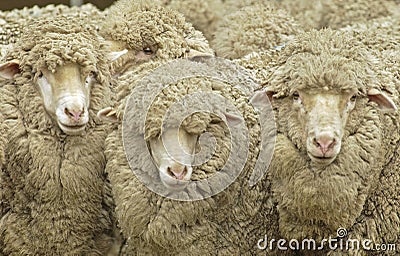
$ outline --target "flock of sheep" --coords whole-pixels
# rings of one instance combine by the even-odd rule
[[[397,108],[400,104],[400,3],[394,0],[279,0],[244,0],[169,1],[119,0],[102,12],[89,3],[80,7],[54,6],[28,8],[0,13],[0,255],[384,255],[400,255],[400,114]],[[372,241],[373,245],[391,244],[395,247],[384,252],[362,248],[347,250],[329,248],[282,250],[276,246],[265,251],[259,248],[260,239],[289,240],[341,238],[337,232],[340,227],[348,231],[345,238]],[[215,147],[207,162],[195,165],[195,153],[212,146],[201,142],[204,134],[212,134]],[[249,187],[249,179],[260,162],[262,167],[260,180]],[[185,102],[171,113],[173,122],[166,126],[162,121],[177,101]],[[235,180],[221,191],[213,191],[215,184],[222,184],[233,175]],[[171,146],[175,158],[170,156],[163,144]],[[188,108],[208,110],[186,114]],[[179,198],[163,196],[172,190]],[[263,111],[271,108],[272,116],[261,115]],[[192,101],[185,101],[189,95],[200,95]],[[195,193],[205,196],[200,200],[192,197]],[[210,92],[222,98],[209,99]],[[242,166],[240,174],[233,171],[237,166]],[[231,127],[237,129],[234,142]],[[265,155],[273,149],[272,160]],[[241,157],[230,157],[234,152]]]

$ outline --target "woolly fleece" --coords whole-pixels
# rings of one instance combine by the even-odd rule
[[[97,24],[103,17],[103,14],[93,4],[85,4],[79,7],[71,7],[64,5],[53,5],[51,4],[41,8],[36,6],[30,8],[26,7],[22,9],[14,9],[10,11],[0,11],[0,50],[1,48],[0,57],[5,56],[8,49],[12,47],[9,45],[15,43],[19,38],[23,28],[30,20],[50,17],[62,14],[73,14],[77,16],[77,19],[85,19],[87,23]]]
[[[267,87],[274,91],[273,107],[276,112],[278,134],[274,156],[269,171],[272,184],[273,195],[279,215],[279,233],[287,239],[300,239],[312,237],[316,240],[329,237],[336,237],[337,228],[346,228],[349,232],[346,238],[357,239],[370,239],[375,243],[399,243],[400,225],[400,195],[399,148],[400,142],[399,113],[383,113],[376,109],[375,103],[370,103],[366,97],[367,89],[373,87],[387,92],[398,105],[398,94],[390,80],[382,81],[376,71],[380,64],[359,41],[348,33],[327,29],[301,34],[281,51],[276,64],[265,82]],[[349,116],[342,141],[342,148],[336,160],[331,164],[323,168],[313,165],[306,154],[305,137],[298,123],[297,113],[292,110],[292,100],[290,96],[295,90],[302,88],[317,89],[325,86],[330,90],[339,90],[347,88],[357,88],[359,95],[355,108]],[[362,249],[351,253],[362,255],[367,254]],[[347,251],[337,253],[347,255]],[[398,249],[393,254],[400,253]]]
[[[201,1],[193,0],[189,1],[185,0],[161,0],[162,4],[183,14],[189,23],[190,22],[197,30],[202,32],[207,39],[210,40],[213,38],[213,34],[225,12],[224,6],[221,0],[211,0]]]
[[[267,207],[263,203],[267,182],[261,182],[250,188],[248,182],[259,151],[261,132],[257,114],[248,102],[255,85],[248,75],[242,76],[239,69],[228,69],[232,66],[221,66],[212,59],[198,61],[180,60],[151,71],[153,75],[144,77],[140,82],[132,75],[130,81],[125,80],[124,85],[135,92],[129,111],[153,101],[151,111],[136,111],[131,114],[136,117],[129,120],[129,141],[139,141],[149,137],[159,135],[162,130],[160,121],[165,112],[174,101],[188,94],[198,92],[214,92],[224,97],[234,104],[244,119],[249,130],[250,145],[246,164],[238,179],[221,193],[203,200],[188,202],[176,201],[162,197],[146,188],[129,166],[127,157],[135,155],[140,159],[132,168],[156,184],[161,184],[158,175],[158,170],[148,158],[149,152],[142,147],[129,148],[126,156],[124,151],[122,133],[122,119],[126,123],[126,113],[120,113],[117,128],[108,137],[106,141],[107,170],[113,187],[113,192],[116,204],[116,214],[124,236],[128,240],[124,250],[127,255],[137,254],[182,255],[228,255],[252,252],[259,236],[253,231],[262,232],[263,228],[253,226],[266,227],[270,220],[269,215],[263,216],[267,211],[256,211],[262,207]],[[195,115],[189,117],[190,121],[181,125],[185,129],[189,129],[193,132],[211,132],[217,140],[217,147],[211,159],[194,170],[191,180],[199,180],[207,178],[220,171],[227,159],[231,142],[227,128],[220,118],[205,113],[200,119]],[[218,108],[220,101],[209,105],[203,105],[205,109]],[[152,101],[154,94],[160,87],[165,89]],[[127,96],[121,99],[120,106],[126,104]],[[239,164],[239,159],[233,159],[233,164]],[[147,123],[142,123],[145,118],[147,114]],[[212,117],[204,121],[203,117]],[[206,191],[212,188],[202,187]],[[210,76],[218,78],[213,80]]]
[[[184,57],[193,50],[213,56],[213,52],[210,48],[207,41],[200,31],[195,30],[191,24],[186,21],[183,15],[173,10],[160,6],[155,3],[147,1],[119,0],[109,8],[107,18],[101,26],[101,34],[105,39],[122,43],[126,49],[131,50],[133,55],[149,47],[155,55],[151,59],[155,61],[164,60],[169,60]],[[134,56],[128,53],[112,63],[113,72],[124,71],[128,70],[131,66],[135,67],[138,63],[135,63]]]
[[[290,15],[283,10],[275,7],[271,4],[259,4],[243,8],[226,16],[220,23],[214,34],[214,38],[211,42],[211,46],[215,49],[217,56],[232,59],[240,58],[254,51],[260,51],[281,45],[287,42],[302,30]]]
[[[354,1],[346,0],[334,0],[330,1],[322,0],[281,0],[280,5],[284,8],[307,30],[314,28],[318,29],[328,27],[335,28],[335,29],[347,26],[358,22],[363,23],[375,18],[393,15],[400,12],[400,4],[392,0],[382,0],[378,1],[374,0],[358,0]]]
[[[6,163],[0,178],[4,201],[0,223],[0,242],[2,254],[10,255],[105,255],[112,242],[112,200],[105,172],[104,142],[108,129],[96,116],[97,111],[110,104],[109,73],[105,57],[104,44],[92,29],[85,29],[85,25],[73,16],[58,16],[32,21],[21,34],[21,40],[16,43],[7,58],[20,60],[20,73],[9,83],[0,88],[0,110],[4,115],[12,130],[5,152]],[[45,68],[54,71],[57,67],[66,63],[76,63],[81,65],[83,74],[95,73],[98,81],[91,89],[91,94],[88,124],[83,136],[67,136],[62,132],[45,111],[40,94],[34,83],[37,70]]]

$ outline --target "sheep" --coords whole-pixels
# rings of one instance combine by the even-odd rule
[[[169,60],[182,57],[193,56],[200,53],[206,55],[215,55],[200,31],[195,30],[192,25],[186,22],[184,16],[177,12],[163,7],[155,3],[144,1],[120,0],[113,4],[107,11],[107,17],[100,26],[100,34],[109,42],[109,49],[112,54],[114,60],[111,64],[112,74],[117,77],[127,71],[137,68],[138,65],[151,61]]]
[[[126,78],[143,76],[166,61],[177,58],[186,57],[197,55],[213,55],[213,52],[209,46],[205,38],[188,23],[187,23],[182,15],[172,10],[167,9],[160,6],[156,3],[140,2],[133,2],[129,0],[119,1],[108,9],[108,17],[101,26],[101,34],[108,40],[113,60],[110,67],[116,80],[114,84],[118,85],[121,81],[123,82]],[[130,93],[130,89],[123,86],[119,86],[118,90],[118,98],[125,97]],[[153,19],[157,22],[148,22]]]
[[[299,239],[312,238],[318,241],[328,237],[347,239],[370,239],[374,243],[399,243],[400,223],[399,149],[399,113],[394,111],[399,103],[398,92],[395,87],[391,73],[381,74],[385,66],[373,56],[358,38],[347,32],[322,29],[299,34],[296,39],[288,43],[274,58],[274,63],[269,65],[269,70],[264,79],[264,89],[256,93],[271,96],[277,122],[277,137],[274,155],[268,171],[271,182],[272,195],[277,206],[279,233],[275,234],[268,233],[269,237],[282,237],[286,239]],[[364,255],[368,253],[362,250],[348,251],[330,251],[325,248],[324,253],[347,255]],[[337,231],[341,227],[349,231],[346,238]],[[395,254],[399,253],[400,248],[396,248]]]
[[[238,11],[230,13],[220,23],[214,34],[214,38],[211,42],[211,46],[215,49],[217,56],[231,59],[235,59],[243,57],[249,53],[282,45],[291,39],[293,36],[301,31],[300,27],[286,11],[274,7],[273,4],[259,4],[242,8]]]
[[[263,190],[265,183],[259,183],[251,188],[247,183],[255,164],[256,158],[260,149],[260,127],[256,111],[247,101],[256,86],[248,74],[226,62],[217,61],[212,58],[197,60],[179,60],[152,70],[151,74],[141,78],[126,75],[126,79],[120,86],[129,87],[132,94],[127,94],[118,100],[112,110],[99,111],[100,116],[106,118],[114,117],[117,127],[108,137],[106,141],[107,170],[112,184],[116,206],[115,211],[123,234],[127,241],[125,254],[200,255],[245,253],[253,247],[255,224],[248,220],[260,217],[260,228],[270,219],[259,216],[265,212],[256,210],[263,206]],[[163,156],[165,149],[157,145],[164,136],[166,144],[171,140],[176,142],[179,137],[197,140],[204,133],[211,133],[216,141],[216,146],[209,160],[198,166],[194,166],[191,158],[184,165],[193,168],[190,177],[190,181],[177,189],[166,186],[157,159]],[[235,127],[238,123],[248,128],[249,148],[247,157],[240,151],[241,157],[233,158],[231,168],[223,168],[229,156],[229,148],[235,152],[237,147],[227,134],[227,126],[231,125]],[[220,181],[223,185],[236,168],[245,164],[244,168],[237,179],[223,191],[216,190]],[[210,99],[209,92],[228,98],[233,105],[233,109],[226,107],[222,100]],[[243,137],[245,127],[242,132],[239,128],[240,145],[245,148],[246,143]],[[193,143],[187,140],[188,144],[183,146],[189,152],[195,151]],[[226,170],[228,177],[222,176],[209,184],[202,181],[223,175]],[[176,125],[190,136],[168,132],[176,130]],[[201,144],[202,151],[208,152],[212,144]],[[186,110],[200,109],[202,113],[191,113]],[[164,117],[169,117],[173,121],[162,124]],[[171,172],[170,177],[179,182],[179,177]],[[179,159],[181,150],[174,150]],[[173,109],[175,100],[181,102]],[[138,109],[146,109],[150,106],[149,111],[138,111]],[[197,95],[187,99],[184,95]],[[234,113],[235,107],[241,117]],[[218,113],[217,117],[208,113]],[[146,150],[146,143],[151,154]],[[272,131],[267,129],[262,132]]]
[[[62,15],[33,20],[26,25],[19,40],[15,43],[0,66],[0,75],[7,79],[0,88],[0,109],[10,130],[5,147],[5,163],[0,174],[0,186],[2,202],[0,212],[0,252],[7,255],[105,255],[113,243],[113,203],[109,184],[105,172],[104,142],[110,126],[101,122],[96,116],[97,111],[111,103],[110,78],[106,55],[106,44],[92,28],[86,28],[84,20],[77,20],[75,15]]]
[[[333,1],[315,0],[310,1],[308,0],[300,0],[296,1],[288,0],[283,0],[278,3],[283,7],[290,12],[303,27],[307,30],[314,28],[325,28],[323,27],[340,28],[358,22],[365,22],[371,19],[393,15],[400,12],[400,8],[399,4],[392,0],[390,1],[379,1],[369,0],[347,1],[337,0]]]

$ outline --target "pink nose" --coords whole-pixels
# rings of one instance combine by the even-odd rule
[[[81,117],[83,113],[83,111],[82,110],[78,111],[70,110],[67,108],[65,108],[64,111],[64,113],[72,118],[75,122],[78,122]]]
[[[185,175],[186,175],[188,171],[186,166],[183,167],[185,168],[172,168],[168,167],[167,169],[167,173],[172,177],[179,180],[183,180]]]
[[[323,133],[319,135],[313,140],[314,145],[322,152],[323,156],[324,155],[336,145],[336,141],[334,137],[331,135],[327,133]]]

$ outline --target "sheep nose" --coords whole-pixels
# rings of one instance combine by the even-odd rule
[[[80,110],[76,110],[65,108],[64,111],[65,114],[71,118],[76,122],[78,122],[80,119],[84,111],[82,110],[84,109]]]
[[[173,168],[169,167],[167,167],[167,171],[168,175],[169,175],[174,178],[179,180],[183,180],[185,176],[188,172],[187,166],[184,166],[182,169],[182,166],[174,166]]]
[[[329,150],[333,149],[336,144],[336,139],[329,133],[321,133],[313,139],[313,143],[322,153],[324,156]]]

